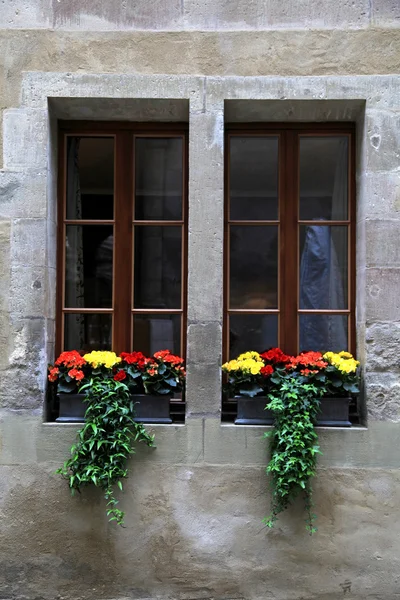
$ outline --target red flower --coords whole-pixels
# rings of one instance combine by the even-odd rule
[[[311,367],[318,369],[323,369],[329,364],[323,360],[322,354],[319,352],[310,352],[304,352],[295,357],[292,357],[290,363],[286,368],[290,368],[295,369],[300,366]]]
[[[137,351],[129,353],[123,352],[120,355],[121,359],[128,364],[132,364],[136,365],[139,369],[143,369],[149,360],[142,352],[135,352]]]
[[[272,374],[274,371],[273,367],[270,365],[265,365],[260,371],[261,374],[266,377]]]
[[[318,370],[311,370],[307,368],[300,371],[300,374],[305,375],[310,375],[318,373]]]
[[[260,355],[263,360],[274,363],[274,364],[281,363],[287,363],[290,361],[292,357],[283,353],[281,349],[277,348],[273,348],[265,352]]]
[[[125,371],[124,370],[120,370],[119,372],[115,374],[113,379],[116,381],[121,381],[125,380],[127,376]]]
[[[67,351],[62,353],[55,362],[55,366],[63,366],[71,368],[74,367],[81,367],[86,364],[86,360],[76,351],[75,350],[71,351]]]
[[[170,364],[174,366],[180,365],[184,362],[183,358],[180,357],[172,354],[169,350],[161,350],[163,351],[159,351],[154,354],[154,358]]]
[[[59,370],[57,367],[52,367],[54,368],[51,368],[48,376],[48,380],[51,382],[55,382],[58,378]]]
[[[151,369],[147,369],[149,370],[147,371],[150,376],[152,376],[158,373],[158,372],[156,368],[149,368]]]
[[[70,376],[72,379],[76,379],[78,381],[82,380],[84,378],[84,374],[83,371],[74,368],[68,371],[69,378]]]

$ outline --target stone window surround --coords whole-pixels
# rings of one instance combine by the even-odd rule
[[[385,185],[386,198],[393,198],[397,183],[398,156],[396,144],[400,104],[400,76],[321,77],[203,77],[159,75],[155,76],[70,74],[36,72],[24,74],[20,107],[4,111],[4,168],[0,176],[13,172],[21,184],[21,190],[32,198],[32,203],[22,205],[21,196],[17,195],[9,213],[17,221],[32,220],[32,235],[41,235],[41,251],[26,269],[26,285],[34,278],[35,297],[15,298],[10,307],[24,318],[36,317],[40,322],[43,350],[32,366],[37,374],[37,389],[16,408],[38,410],[43,405],[47,362],[53,358],[54,324],[56,189],[57,161],[56,152],[57,118],[77,118],[79,111],[85,111],[85,118],[102,118],[124,120],[128,111],[132,120],[139,120],[134,110],[135,100],[144,120],[179,120],[189,108],[189,235],[187,424],[209,419],[221,432],[225,427],[219,424],[221,382],[219,365],[221,358],[222,312],[223,210],[223,144],[224,122],[233,120],[233,114],[238,121],[346,121],[356,121],[358,134],[357,171],[357,338],[358,355],[364,367],[367,398],[370,381],[368,353],[365,338],[366,324],[377,320],[388,322],[395,320],[393,299],[386,280],[379,275],[382,270],[391,271],[379,258],[369,254],[365,242],[369,219],[390,218],[390,208],[384,204],[379,211],[375,203],[380,186]],[[11,254],[18,257],[18,236],[14,236]],[[21,297],[21,288],[11,280],[11,290]]]

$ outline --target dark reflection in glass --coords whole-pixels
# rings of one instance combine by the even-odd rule
[[[317,137],[300,137],[300,220],[318,219],[329,220],[346,220],[348,213],[348,138],[344,136],[321,136]]]
[[[329,351],[338,352],[343,350],[348,351],[348,317],[344,315],[314,314],[299,314],[300,342],[300,351],[311,351],[309,350],[324,352]]]
[[[75,350],[87,352],[94,350],[111,350],[112,342],[112,314],[65,314],[64,347],[65,350]]]
[[[66,266],[65,289],[65,306],[69,308],[112,308],[113,247],[113,225],[106,225],[67,225],[66,230]]]
[[[182,138],[136,138],[135,145],[135,220],[182,220],[182,207],[183,157],[183,143]]]
[[[270,348],[278,346],[278,315],[268,315],[252,314],[246,315],[238,314],[229,316],[229,355],[230,359],[235,358],[241,353],[251,350],[261,352]]]
[[[66,219],[86,219],[90,220],[105,219],[113,219],[114,205],[114,139],[109,137],[80,137],[72,136],[67,138],[67,178]]]
[[[300,226],[300,275],[299,279],[300,285],[299,296],[301,309],[347,309],[348,299],[348,231],[347,226],[327,226],[321,225],[306,226]]]
[[[235,136],[230,138],[230,220],[278,220],[278,137],[249,137]]]
[[[181,355],[181,315],[177,314],[167,315],[169,314],[155,315],[157,314],[139,315],[134,315],[133,336],[133,346],[134,350],[143,352],[144,354],[151,355],[160,350],[167,349],[176,354]]]
[[[179,309],[181,305],[181,289],[182,231],[181,227],[163,226],[135,226],[134,285],[134,308],[152,308],[161,309],[170,308]]]
[[[254,226],[230,225],[230,308],[261,309],[278,307],[278,226]]]

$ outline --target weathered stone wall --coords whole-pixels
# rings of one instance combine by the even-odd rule
[[[399,596],[400,363],[399,359],[400,257],[398,239],[400,216],[399,154],[400,108],[400,12],[398,0],[314,1],[257,1],[89,2],[6,0],[0,6],[0,106],[2,110],[3,158],[0,179],[0,598],[21,600],[154,599],[335,600],[342,597],[375,600],[392,600]],[[158,120],[183,118],[189,120],[189,165],[188,406],[185,426],[154,426],[158,447],[154,450],[142,448],[132,462],[132,473],[120,501],[128,515],[124,531],[106,523],[103,500],[93,491],[71,499],[65,484],[53,473],[67,455],[77,427],[43,423],[45,369],[54,352],[57,118],[82,118]],[[357,351],[363,366],[365,426],[348,430],[321,430],[322,459],[315,485],[319,532],[312,540],[305,532],[301,504],[282,517],[275,531],[266,531],[261,522],[268,510],[268,484],[264,471],[267,455],[262,428],[220,425],[223,216],[223,128],[225,120],[302,121],[355,121],[357,125]]]

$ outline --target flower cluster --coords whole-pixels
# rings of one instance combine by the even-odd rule
[[[342,351],[338,353],[328,352],[323,355],[323,358],[331,365],[335,366],[340,372],[348,374],[356,373],[358,367],[360,363],[353,358],[352,354]]]
[[[296,356],[287,355],[280,348],[273,348],[260,354],[253,351],[244,353],[232,360],[222,365],[222,369],[228,376],[228,383],[225,387],[227,392],[231,395],[253,396],[270,393],[272,389],[278,382],[280,378],[288,376],[302,377],[303,381],[310,380],[321,389],[321,394],[338,395],[347,395],[351,393],[358,393],[358,383],[357,368],[359,364],[350,353],[343,351],[338,353],[328,352],[324,354],[315,351],[303,352]]]
[[[58,392],[71,393],[79,391],[79,387],[93,378],[105,380],[110,379],[119,382],[124,382],[132,393],[173,394],[183,389],[186,375],[183,358],[172,354],[170,350],[162,350],[149,357],[145,356],[142,352],[122,352],[118,357],[115,352],[107,351],[93,351],[82,356],[76,351],[63,352],[53,365],[49,365],[48,380],[57,384]]]
[[[72,392],[77,391],[82,382],[85,377],[85,372],[88,365],[86,360],[77,351],[73,350],[74,351],[65,351],[59,356],[53,365],[49,365],[49,369],[48,380],[53,383],[57,383],[58,389],[64,392]]]
[[[91,353],[85,354],[83,358],[95,369],[102,367],[109,369],[121,361],[121,357],[118,357],[115,352],[107,351],[92,351]]]
[[[222,368],[225,372],[240,371],[245,374],[258,375],[263,367],[264,363],[259,353],[252,351],[239,355],[237,359],[232,360],[224,364]]]

